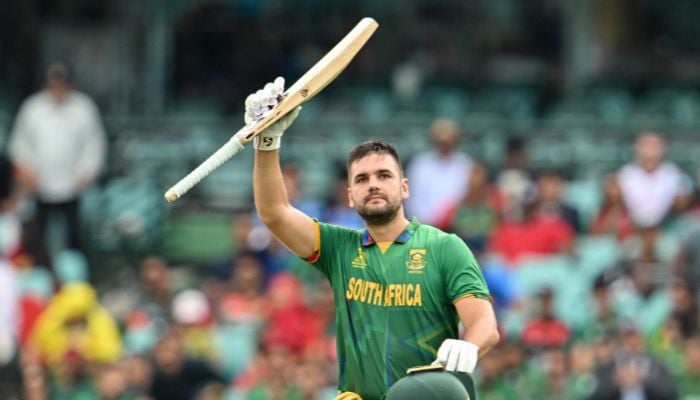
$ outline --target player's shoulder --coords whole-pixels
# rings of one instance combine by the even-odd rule
[[[94,101],[91,97],[86,94],[82,92],[77,90],[73,90],[70,95],[71,97],[71,101],[82,106],[89,107],[97,107]]]
[[[48,102],[50,100],[48,92],[42,90],[27,97],[22,104],[22,108],[32,107],[36,107]]]
[[[463,245],[464,243],[458,236],[453,233],[449,233],[442,230],[434,226],[426,224],[421,224],[418,228],[416,233],[418,233],[421,239],[426,241],[433,245]]]

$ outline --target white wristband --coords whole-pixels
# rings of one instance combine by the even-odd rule
[[[254,137],[254,147],[259,150],[266,151],[278,150],[281,145],[281,136],[269,136],[262,134]]]

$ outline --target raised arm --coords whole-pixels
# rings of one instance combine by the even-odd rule
[[[295,254],[304,258],[311,256],[316,249],[317,232],[316,224],[311,218],[292,206],[288,198],[284,184],[279,159],[279,150],[282,134],[297,116],[299,109],[297,109],[263,132],[255,138],[254,145],[256,149],[253,178],[255,206],[259,216],[263,222],[278,239]],[[283,92],[284,79],[278,78],[274,83],[266,85],[265,89],[250,96],[246,101],[246,119],[256,118],[270,108],[275,106],[279,95]]]

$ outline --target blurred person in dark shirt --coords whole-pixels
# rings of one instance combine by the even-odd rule
[[[648,353],[642,335],[633,321],[626,321],[621,324],[619,336],[619,344],[611,361],[606,364],[599,365],[596,370],[596,384],[593,392],[589,399],[594,400],[643,399],[648,400],[674,400],[678,398],[676,385],[668,369],[657,359]]]
[[[163,336],[153,350],[154,369],[150,385],[150,396],[155,400],[194,400],[200,392],[212,385],[220,385],[224,383],[216,370],[206,362],[189,358],[185,353],[184,343],[178,330],[171,330]]]
[[[567,222],[574,232],[581,232],[581,227],[579,212],[575,208],[564,203],[562,199],[562,194],[565,183],[561,173],[555,170],[545,170],[539,174],[536,183],[536,204],[537,212],[558,217]]]

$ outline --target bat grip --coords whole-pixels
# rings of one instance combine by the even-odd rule
[[[226,161],[242,150],[244,147],[244,143],[241,139],[243,136],[236,134],[213,154],[187,175],[169,189],[164,196],[168,202],[173,202],[190,190],[195,185]]]

